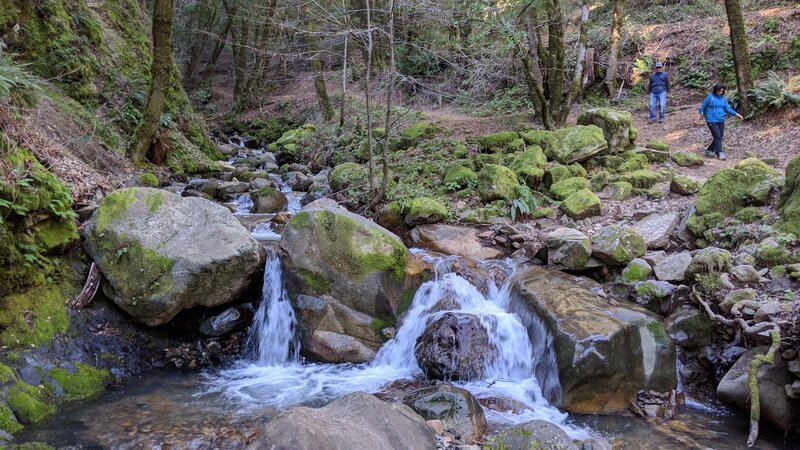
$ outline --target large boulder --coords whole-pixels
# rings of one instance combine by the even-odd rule
[[[519,183],[517,176],[514,172],[506,167],[495,164],[485,164],[478,175],[477,187],[479,195],[483,201],[487,202],[495,200],[512,200],[517,194],[517,187]]]
[[[608,150],[612,153],[618,153],[634,147],[635,135],[631,130],[632,116],[630,112],[616,110],[608,108],[591,108],[580,114],[577,120],[578,125],[594,125],[602,129],[604,137],[608,144]]]
[[[250,211],[253,213],[275,213],[285,211],[288,205],[288,199],[282,192],[270,186],[266,186],[254,191],[250,194],[254,204]]]
[[[644,238],[646,245],[648,249],[654,249],[663,248],[668,246],[672,235],[680,224],[681,216],[678,212],[664,212],[662,213],[654,213],[647,216],[632,226],[633,229]]]
[[[347,349],[347,355],[357,355],[353,361],[363,362],[365,354],[361,345],[375,350],[380,344],[379,330],[365,330],[362,323],[375,320],[393,322],[399,314],[407,263],[410,258],[401,240],[395,235],[364,217],[351,213],[328,202],[319,201],[308,205],[285,225],[280,242],[284,257],[285,281],[290,296],[295,302],[300,294],[323,299],[326,304],[309,307],[319,313],[300,315],[299,324],[304,345],[318,339],[329,343],[321,348]],[[347,356],[332,357],[329,351],[315,352],[304,346],[307,353],[316,358],[341,362],[349,360]],[[341,336],[320,335],[316,332],[336,333]],[[338,320],[321,320],[331,314]],[[334,326],[338,323],[350,323],[350,326]],[[320,323],[327,326],[320,329]]]
[[[430,379],[469,381],[482,378],[487,365],[491,363],[496,352],[489,340],[488,332],[481,323],[481,317],[471,314],[447,312],[426,326],[421,335],[417,338],[415,346],[415,355],[420,367]]]
[[[213,307],[235,300],[250,284],[261,265],[260,246],[226,207],[198,197],[180,197],[167,191],[149,188],[129,188],[113,192],[105,198],[85,226],[85,249],[99,267],[105,278],[103,289],[107,296],[136,320],[150,326],[165,324],[182,310],[197,306]]]
[[[405,450],[410,449],[433,450],[437,448],[435,436],[421,417],[405,404],[398,402],[385,403],[374,396],[363,392],[356,392],[339,398],[321,408],[295,407],[277,416],[268,423],[264,431],[247,449],[252,450],[268,449],[273,450],[368,449]]]
[[[438,201],[429,197],[418,197],[407,203],[404,209],[404,220],[407,226],[413,226],[427,224],[434,224],[446,220],[448,216],[448,211],[446,207]]]
[[[586,160],[592,156],[607,150],[608,146],[603,135],[603,130],[596,126],[592,125],[586,126],[578,125],[560,129],[552,132],[554,138],[549,145],[544,149],[547,156],[552,159],[564,164],[569,164]]]
[[[540,267],[532,267],[516,274],[513,279],[509,310],[519,316],[527,328],[534,349],[535,369],[545,396],[551,403],[570,412],[584,414],[608,412],[625,408],[639,390],[648,389],[665,392],[672,390],[676,384],[675,361],[675,348],[658,316],[638,307],[612,306],[594,293],[588,280]]]
[[[781,217],[777,225],[779,229],[785,232],[800,236],[800,156],[796,156],[787,164],[785,185],[780,197],[778,205],[781,210]]]
[[[593,255],[607,264],[615,266],[622,266],[627,264],[634,259],[644,255],[647,249],[644,238],[632,228],[625,226],[610,225],[600,229],[593,237],[592,242],[592,249]]]
[[[547,158],[540,146],[533,145],[528,147],[525,151],[513,153],[510,157],[510,161],[507,167],[512,170],[525,184],[532,188],[536,188],[542,180],[544,176]]]
[[[561,203],[560,208],[566,215],[575,220],[581,220],[590,217],[602,215],[602,204],[598,196],[588,189],[582,189],[569,196]]]
[[[408,236],[409,244],[414,247],[418,247],[445,254],[463,256],[478,260],[502,258],[505,254],[499,250],[485,246],[481,243],[476,229],[442,224],[432,224],[430,225],[421,225],[414,228]]]
[[[792,384],[795,379],[788,369],[785,361],[777,354],[774,364],[763,364],[759,369],[757,376],[759,389],[760,411],[761,419],[785,432],[800,423],[800,400],[787,398],[785,386]],[[758,347],[749,350],[740,357],[723,378],[717,388],[717,395],[722,400],[734,404],[743,410],[750,411],[750,396],[748,380],[749,365],[755,355],[762,355],[766,354],[767,347]]]
[[[533,420],[504,430],[488,440],[483,448],[487,450],[529,450],[533,449],[540,450],[578,450],[579,448],[565,432],[555,424],[541,420]]]
[[[584,268],[591,255],[591,241],[587,236],[578,230],[569,228],[558,228],[547,235],[546,242],[548,253],[548,265],[554,265],[569,270],[579,270]]]
[[[483,442],[483,436],[487,430],[487,425],[482,407],[476,398],[467,390],[449,385],[439,385],[419,389],[407,394],[402,401],[427,420],[440,420],[444,426],[445,430],[452,432],[458,441],[470,444]]]

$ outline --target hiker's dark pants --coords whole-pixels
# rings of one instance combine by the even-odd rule
[[[710,130],[713,137],[712,143],[708,145],[707,151],[712,151],[718,155],[723,151],[722,144],[725,122],[707,122],[707,125]]]

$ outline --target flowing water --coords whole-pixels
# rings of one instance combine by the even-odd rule
[[[28,430],[21,437],[21,442],[36,440],[88,448],[241,448],[275,413],[295,405],[319,406],[339,396],[356,391],[378,392],[394,381],[419,379],[424,376],[414,357],[414,344],[427,324],[449,311],[477,315],[497,353],[487,360],[484,380],[453,383],[472,392],[478,398],[511,398],[527,407],[519,414],[485,411],[492,430],[537,418],[560,425],[572,438],[581,439],[593,436],[623,439],[626,448],[742,448],[746,438],[741,418],[723,411],[683,408],[678,420],[655,426],[630,415],[594,416],[571,416],[550,405],[560,394],[551,337],[538,317],[508,313],[509,283],[498,286],[489,280],[485,295],[458,274],[448,272],[447,258],[428,258],[437,269],[436,278],[421,285],[394,338],[383,345],[371,364],[321,364],[302,361],[295,315],[283,286],[280,260],[275,248],[269,248],[261,300],[249,331],[243,358],[230,368],[188,374],[164,371],[152,373],[142,380],[131,381],[96,400],[69,404],[52,419]],[[480,263],[510,279],[513,268],[508,262]],[[254,234],[275,234],[271,228],[257,229]],[[760,448],[781,448],[762,439]]]

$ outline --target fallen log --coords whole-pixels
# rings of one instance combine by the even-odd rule
[[[78,296],[68,302],[67,306],[71,309],[79,310],[83,308],[93,300],[99,288],[102,278],[101,272],[94,262],[93,262],[90,267],[88,276],[83,288]]]

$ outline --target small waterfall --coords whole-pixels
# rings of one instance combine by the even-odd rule
[[[235,213],[240,214],[249,214],[254,204],[253,200],[250,196],[246,194],[242,194],[235,197],[233,202],[236,206]]]
[[[259,305],[248,333],[246,346],[249,356],[258,364],[264,366],[275,366],[295,363],[299,361],[299,354],[300,344],[296,331],[296,321],[295,314],[287,295],[282,285],[282,272],[280,260],[276,248],[267,247],[268,254],[264,272],[262,293]]]

